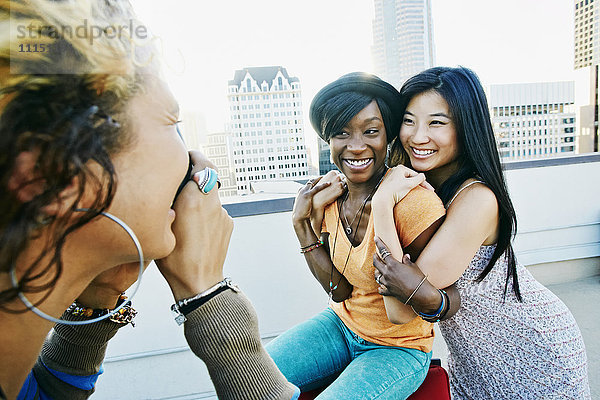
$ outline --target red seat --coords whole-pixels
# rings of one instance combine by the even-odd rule
[[[407,399],[412,400],[450,400],[450,392],[448,375],[445,369],[439,365],[434,365],[432,364],[429,369],[428,373],[422,385]]]
[[[432,360],[428,373],[422,385],[418,388],[416,392],[411,395],[407,400],[450,400],[450,393],[448,375],[444,368],[439,365],[439,360]],[[316,396],[325,388],[320,388],[308,392],[304,392],[300,395],[299,400],[311,400],[316,398]]]

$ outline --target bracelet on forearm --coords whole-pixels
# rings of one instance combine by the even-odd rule
[[[171,310],[175,315],[175,320],[179,326],[181,325],[187,320],[185,316],[198,308],[222,292],[229,289],[233,290],[235,292],[239,292],[239,287],[232,282],[230,278],[227,277],[208,289],[192,297],[180,300],[171,306]]]
[[[133,319],[137,315],[137,311],[131,306],[131,301],[126,299],[128,297],[121,293],[115,307],[115,309],[125,302],[127,304],[117,312],[109,317],[108,320],[120,324],[127,324],[131,323],[132,326],[135,326]],[[90,318],[97,318],[110,313],[114,309],[95,309],[83,306],[76,301],[66,310],[66,313],[76,316]]]
[[[438,290],[442,298],[441,304],[437,311],[433,314],[428,314],[417,311],[412,307],[413,311],[418,315],[424,320],[428,322],[434,323],[438,322],[444,318],[448,311],[450,307],[449,297],[445,291],[439,288]]]
[[[425,275],[423,278],[415,288],[411,294],[407,299],[404,304],[407,305],[423,284],[427,278],[429,276]]]
[[[304,247],[301,247],[300,252],[301,253],[303,254],[311,251],[323,245],[325,243],[321,240],[318,240],[318,241],[314,243]]]

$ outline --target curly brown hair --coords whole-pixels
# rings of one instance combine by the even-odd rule
[[[67,236],[90,221],[109,206],[115,193],[117,182],[111,156],[125,148],[131,140],[125,110],[129,100],[143,88],[144,67],[135,61],[135,54],[141,48],[131,35],[117,38],[98,37],[94,42],[85,39],[37,30],[36,43],[49,43],[53,51],[42,54],[16,52],[14,43],[0,42],[0,120],[0,210],[0,272],[11,271],[18,257],[43,228],[52,230],[40,256],[23,270],[17,287],[0,291],[0,308],[10,312],[6,305],[19,293],[44,292],[43,301],[50,293],[61,273],[62,268],[61,253]],[[127,23],[135,18],[128,1],[112,0],[95,0],[91,2],[38,0],[0,1],[0,24],[5,25],[74,27],[84,19],[98,26]],[[24,152],[30,152],[38,156],[31,181],[23,183],[22,187],[36,182],[43,187],[43,192],[24,202],[18,199],[14,190],[9,190],[8,183],[15,170],[17,157]],[[58,219],[44,215],[44,207],[59,200],[60,193],[74,182],[77,186],[78,195],[70,210]],[[85,190],[91,187],[97,195],[88,212],[79,212],[77,208]],[[94,164],[101,167],[101,177],[93,173],[89,167]]]

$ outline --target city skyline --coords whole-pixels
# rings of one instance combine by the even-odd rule
[[[501,159],[506,160],[528,160],[576,154],[578,144],[576,128],[575,82],[571,81],[555,82],[491,85],[489,93],[489,103],[494,130],[498,144],[498,148]]]
[[[244,2],[213,3],[208,11],[200,3],[189,0],[179,0],[176,9],[169,4],[132,0],[140,17],[160,38],[158,42],[166,62],[165,75],[183,109],[193,108],[204,113],[208,132],[223,131],[227,122],[227,82],[235,70],[249,66],[284,65],[302,80],[305,114],[313,97],[320,88],[345,73],[360,70],[373,72],[371,52],[372,38],[373,0],[332,0],[325,2],[310,0],[290,6],[271,0],[257,0],[251,4]],[[474,70],[486,86],[493,84],[572,80],[574,44],[574,4],[562,1],[510,0],[500,3],[469,0],[432,0],[436,61],[438,65],[463,65]],[[316,160],[316,136],[309,125],[305,123],[307,142]]]

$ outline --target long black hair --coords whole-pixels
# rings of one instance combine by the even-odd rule
[[[512,279],[512,288],[518,300],[523,301],[520,293],[516,265],[516,258],[511,243],[517,228],[516,214],[506,186],[489,112],[487,101],[483,88],[476,74],[469,69],[462,67],[455,68],[443,67],[435,67],[420,73],[407,80],[400,91],[403,98],[403,113],[412,98],[419,94],[430,91],[436,92],[447,102],[452,120],[456,128],[460,151],[458,171],[445,181],[437,191],[443,202],[447,203],[465,181],[471,178],[482,180],[494,193],[499,207],[499,234],[496,248],[488,264],[478,277],[478,281],[483,281],[501,255],[507,257],[508,267],[504,296],[507,294],[509,283]],[[395,140],[392,150],[393,162],[408,162],[408,158],[399,140]]]

